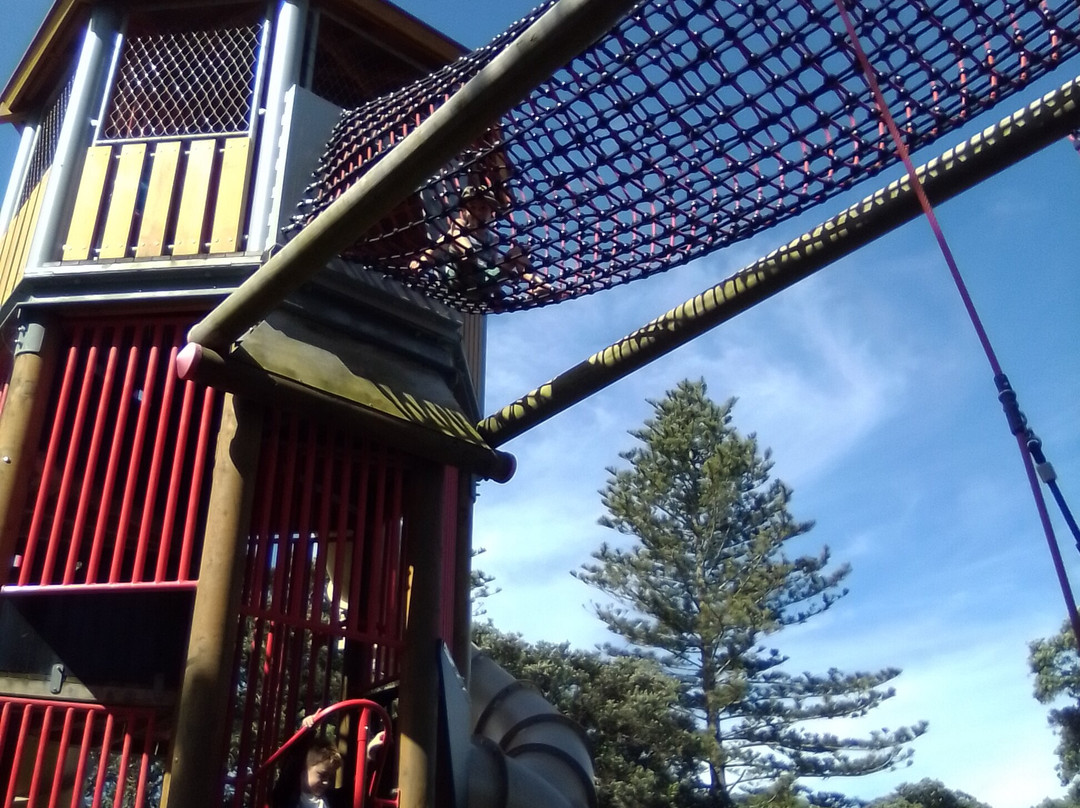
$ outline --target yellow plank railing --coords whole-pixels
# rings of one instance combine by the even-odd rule
[[[199,138],[185,141],[138,142],[92,146],[87,151],[70,223],[60,256],[63,261],[80,262],[131,258],[190,257],[237,252],[243,250],[244,232],[243,224],[250,182],[250,137]]]

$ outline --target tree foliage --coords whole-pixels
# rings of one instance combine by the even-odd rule
[[[1036,640],[1029,645],[1029,665],[1035,676],[1034,694],[1041,704],[1051,704],[1063,698],[1070,702],[1050,710],[1048,720],[1058,733],[1059,741],[1057,752],[1059,760],[1057,768],[1062,785],[1072,784],[1071,793],[1073,799],[1080,802],[1080,660],[1070,622],[1066,621],[1061,630],[1050,638]]]
[[[585,731],[592,749],[596,773],[599,808],[667,808],[692,805],[696,771],[698,737],[692,721],[678,705],[678,683],[665,675],[653,661],[631,657],[609,658],[597,652],[571,649],[567,643],[527,643],[518,635],[501,633],[488,624],[474,627],[474,641],[513,676],[533,682],[560,712],[577,722]]]
[[[962,791],[950,789],[938,780],[926,778],[918,782],[901,784],[891,794],[868,803],[867,808],[991,808],[991,806]]]
[[[792,673],[785,665],[787,657],[761,643],[785,627],[800,624],[830,608],[846,591],[840,586],[851,570],[846,564],[831,568],[828,548],[813,556],[787,557],[785,544],[809,531],[812,524],[795,520],[789,510],[791,491],[781,480],[770,479],[770,453],[759,451],[754,435],[742,436],[731,423],[733,400],[720,405],[707,398],[705,383],[684,381],[653,405],[653,417],[632,434],[640,443],[620,455],[629,467],[611,470],[601,497],[608,513],[601,523],[630,538],[617,546],[605,543],[576,576],[611,597],[612,604],[595,606],[598,616],[639,654],[649,656],[678,681],[678,703],[699,722],[701,763],[707,774],[703,789],[712,804],[729,805],[736,794],[759,791],[786,777],[862,775],[893,767],[911,755],[906,745],[925,730],[924,724],[848,738],[818,730],[820,719],[861,717],[894,693],[883,686],[900,673],[893,668],[870,672]]]

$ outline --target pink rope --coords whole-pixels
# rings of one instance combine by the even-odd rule
[[[879,112],[896,146],[912,187],[937,242],[993,372],[999,392],[1008,387],[1008,383],[966,286],[933,208],[917,175],[908,150],[879,86],[874,69],[860,43],[854,26],[843,0],[834,0],[861,68],[873,95]],[[1013,432],[1017,439],[1025,469],[1067,609],[1074,636],[1080,639],[1080,619],[1064,565],[1027,444],[1027,431],[1021,415],[1018,423],[1013,423],[1013,414],[1006,410]]]

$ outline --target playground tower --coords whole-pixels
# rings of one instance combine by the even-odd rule
[[[242,339],[244,366],[176,368],[187,330],[274,251],[339,113],[414,80],[458,55],[460,47],[382,0],[293,0],[250,2],[56,0],[0,98],[0,119],[22,133],[0,215],[0,360],[6,382],[0,416],[0,805],[169,806],[263,804],[267,782],[243,780],[294,731],[301,716],[344,698],[372,698],[394,712],[403,742],[391,755],[379,794],[401,785],[402,804],[433,804],[443,776],[434,765],[442,643],[460,668],[467,668],[470,511],[475,478],[509,473],[475,432],[482,375],[482,323],[338,259]],[[354,716],[339,732],[354,754],[366,728]]]

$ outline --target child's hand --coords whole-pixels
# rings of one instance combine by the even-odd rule
[[[366,753],[368,761],[373,760],[385,743],[385,730],[378,732],[368,743]]]
[[[314,726],[316,718],[316,714],[304,716],[301,722],[302,729],[310,729]]]

